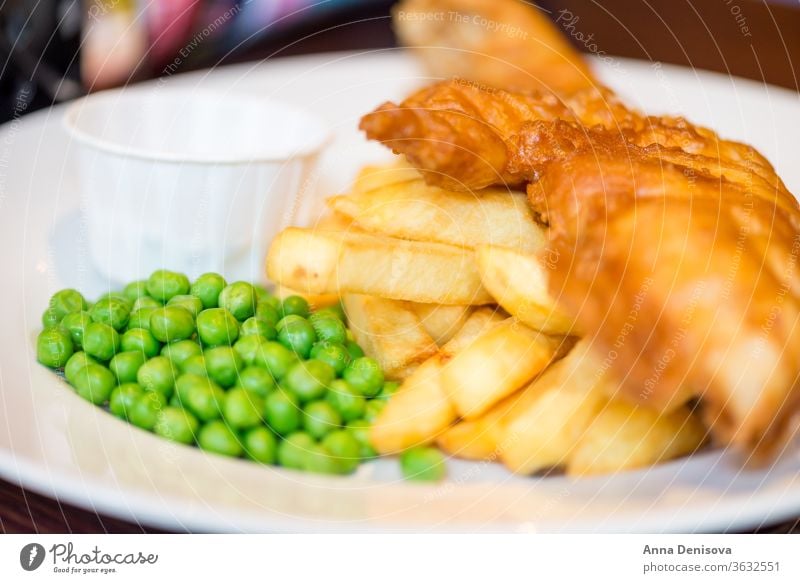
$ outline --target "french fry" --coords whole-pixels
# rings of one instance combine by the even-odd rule
[[[359,172],[351,187],[351,192],[356,193],[369,192],[386,186],[420,179],[420,175],[417,169],[409,164],[403,156],[397,156],[395,160],[387,164],[381,165],[369,165],[362,168]]]
[[[453,337],[464,323],[472,311],[471,306],[459,306],[435,304],[408,303],[409,306],[415,311],[423,327],[439,346],[443,345]]]
[[[469,248],[484,244],[502,245],[533,253],[539,251],[545,244],[544,230],[533,220],[525,194],[498,188],[487,188],[476,194],[447,191],[427,184],[420,176],[413,180],[389,183],[369,191],[328,198],[327,203],[331,209],[352,219],[354,223],[364,230],[409,240],[437,242]]]
[[[412,310],[409,303],[370,296],[346,294],[342,299],[353,335],[366,354],[378,361],[387,377],[393,379],[403,379],[410,375],[418,365],[434,355],[439,350],[435,341],[425,330],[416,312]]]
[[[436,441],[436,445],[446,453],[455,457],[472,460],[494,460],[498,455],[498,436],[501,420],[512,411],[519,395],[515,393],[495,405],[482,417],[472,420],[462,420],[440,434]]]
[[[534,329],[553,334],[565,335],[576,333],[571,318],[560,310],[548,291],[546,270],[535,255],[510,248],[488,245],[482,245],[477,248],[476,253],[477,263],[483,284],[499,305],[520,321]]]
[[[276,293],[281,299],[291,295],[298,295],[304,297],[309,303],[314,310],[336,304],[339,300],[339,294],[335,293],[314,293],[307,289],[293,289],[284,285],[276,285]],[[337,231],[345,231],[353,228],[351,219],[345,215],[333,212],[321,217],[314,226],[314,229]]]
[[[354,229],[352,219],[346,215],[336,212],[332,212],[321,217],[313,227],[316,230],[343,231]]]
[[[405,380],[402,387],[394,394],[374,422],[370,432],[370,440],[374,448],[381,454],[396,453],[412,447],[429,443],[456,419],[455,410],[441,387],[440,375],[443,364],[441,356],[437,354],[419,366],[414,373]]]
[[[501,321],[494,311],[488,308],[482,308],[474,312],[455,336],[436,354],[420,365],[414,373],[406,379],[373,423],[370,434],[372,444],[378,452],[385,454],[398,452],[414,446],[430,443],[457,418],[457,414],[441,385],[441,373],[449,364],[454,354],[466,347],[476,338]]]
[[[472,342],[485,333],[507,320],[507,314],[487,306],[473,310],[462,326],[454,336],[440,349],[440,353],[451,359],[458,353],[468,347]]]
[[[333,293],[352,293],[425,303],[476,305],[492,303],[492,298],[481,283],[472,252],[458,247],[434,243],[416,242],[351,232],[319,231],[297,228],[287,228],[274,239],[269,251],[267,266],[268,276],[277,283],[308,293],[322,294]]]
[[[456,354],[443,374],[442,382],[446,392],[461,416],[467,419],[478,418],[493,405],[523,386],[544,370],[555,356],[560,340],[530,329],[510,318],[486,332],[467,347]]]
[[[566,464],[576,444],[590,423],[607,402],[604,392],[597,388],[603,380],[597,364],[587,353],[585,342],[579,342],[567,356],[550,367],[527,387],[523,391],[510,414],[501,420],[498,435],[499,457],[508,468],[517,473],[528,474],[544,469]]]
[[[660,416],[655,410],[635,406],[619,400],[613,400],[599,411],[579,440],[575,448],[570,454],[566,469],[567,473],[573,475],[585,475],[617,472],[628,469],[652,465],[664,460],[688,454],[699,448],[705,440],[706,430],[698,418],[687,406]]]

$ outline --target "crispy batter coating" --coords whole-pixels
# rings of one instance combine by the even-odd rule
[[[622,382],[622,390],[627,399],[663,410],[671,410],[693,397],[701,397],[707,423],[719,442],[734,444],[762,459],[777,450],[792,436],[800,401],[800,281],[797,262],[800,251],[800,222],[797,208],[787,209],[745,187],[702,171],[658,160],[634,147],[616,153],[577,152],[551,166],[538,185],[531,185],[534,206],[550,219],[551,292],[593,338],[595,351]]]
[[[497,183],[513,184],[522,183],[525,176],[515,174],[509,167],[509,147],[515,132],[526,120],[568,118],[572,115],[569,108],[552,94],[518,94],[486,88],[461,79],[446,81],[416,92],[399,105],[389,102],[362,118],[360,128],[366,132],[368,138],[380,141],[397,153],[405,154],[409,161],[423,171],[429,183],[455,190],[479,189]]]
[[[465,190],[479,189],[497,183],[514,185],[538,179],[542,168],[552,160],[589,143],[605,148],[605,142],[617,140],[640,147],[655,146],[654,156],[682,158],[689,155],[705,157],[692,159],[694,164],[756,176],[759,180],[777,188],[793,201],[768,161],[752,147],[720,138],[711,130],[693,125],[682,118],[646,116],[624,106],[611,91],[595,88],[575,93],[563,102],[551,93],[511,92],[487,87],[459,79],[454,79],[419,90],[399,104],[387,102],[362,118],[360,126],[369,139],[380,141],[396,153],[403,154],[425,174],[428,182],[445,188]],[[561,122],[554,126],[538,122]]]
[[[395,31],[403,44],[414,49],[430,72],[439,78],[461,77],[493,86],[519,90],[532,89],[550,91],[563,95],[591,87],[597,83],[580,55],[540,9],[518,0],[405,0],[394,7],[393,18]]]

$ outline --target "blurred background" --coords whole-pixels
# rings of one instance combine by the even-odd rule
[[[0,7],[0,60],[4,65],[0,73],[0,123],[18,115],[89,92],[152,78],[230,63],[324,50],[387,46],[393,41],[388,21],[391,0],[5,0]]]
[[[389,15],[393,0],[7,0],[0,4],[0,122],[88,92],[147,79],[236,62],[261,60],[302,53],[393,46]],[[800,54],[800,0],[544,0],[535,3],[551,16],[579,49],[601,55],[615,55],[682,64],[751,78],[798,89],[798,79],[794,62]]]

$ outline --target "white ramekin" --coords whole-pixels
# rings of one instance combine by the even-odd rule
[[[175,89],[153,86],[100,92],[78,100],[67,109],[63,123],[77,146],[82,205],[87,216],[92,263],[106,276],[121,282],[143,277],[159,267],[180,271],[192,277],[207,271],[227,271],[226,267],[257,251],[262,257],[272,236],[285,225],[303,222],[311,211],[303,185],[329,135],[323,122],[296,107],[251,95],[237,95],[207,90]]]

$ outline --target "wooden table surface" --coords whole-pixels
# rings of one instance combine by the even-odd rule
[[[593,33],[595,48],[607,54],[673,63],[724,72],[767,82],[798,90],[798,75],[793,62],[800,60],[800,7],[797,0],[738,0],[731,2],[712,0],[605,0],[601,4],[590,0],[542,0],[539,4],[556,16],[565,10],[578,17],[585,34]],[[232,59],[238,61],[312,52],[391,46],[393,41],[388,18],[389,0],[376,0],[368,8],[332,17],[286,34]],[[149,533],[161,531],[149,527],[104,516],[39,495],[0,479],[0,533]],[[754,532],[762,533],[800,533],[800,518],[775,525],[765,525]],[[303,38],[302,42],[291,42]]]

